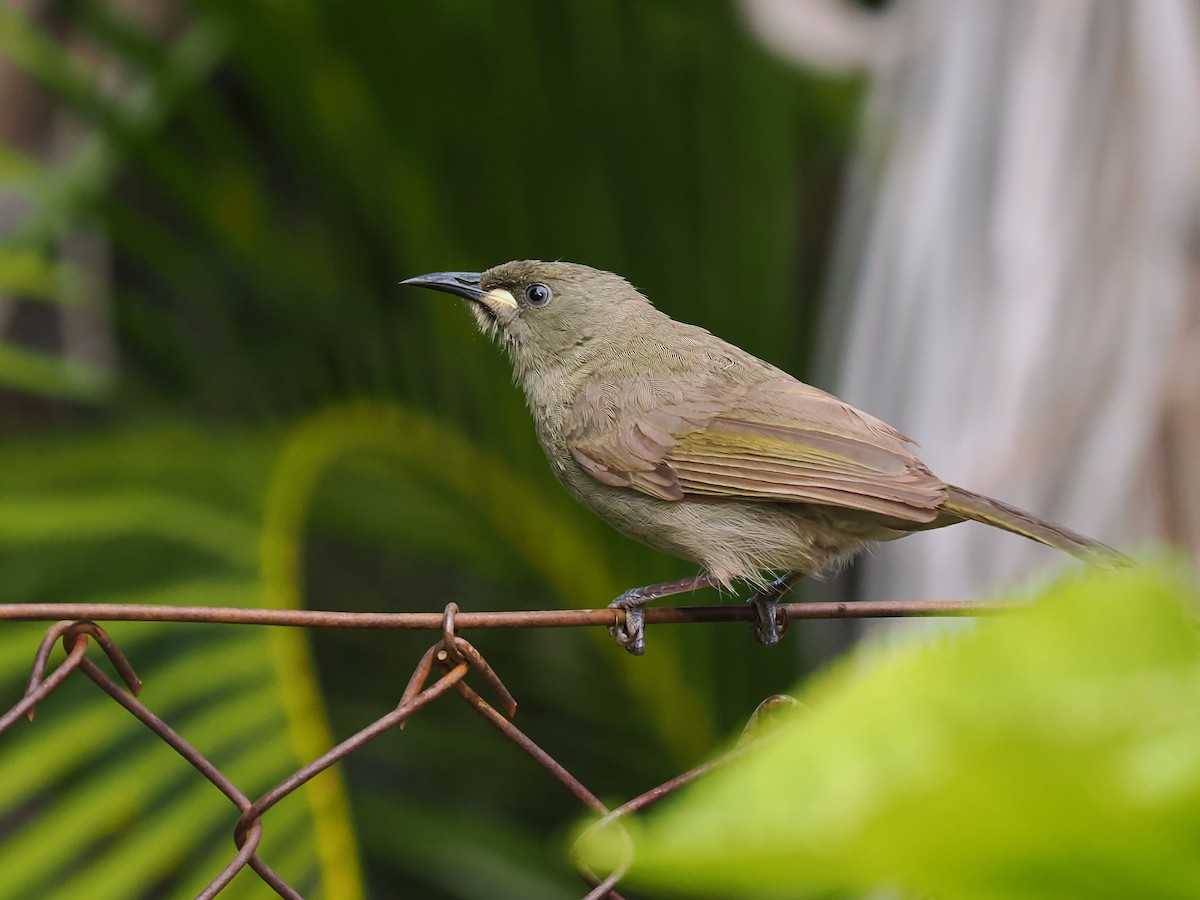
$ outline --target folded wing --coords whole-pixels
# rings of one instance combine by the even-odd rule
[[[679,500],[689,496],[723,497],[766,502],[813,503],[866,511],[918,524],[933,521],[947,496],[947,486],[928,471],[907,446],[911,441],[895,429],[825,393],[789,378],[753,385],[707,385],[694,396],[629,415],[579,416],[567,439],[572,455],[585,471],[602,483],[635,489],[664,500]]]

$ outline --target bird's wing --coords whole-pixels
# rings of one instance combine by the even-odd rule
[[[806,502],[867,511],[912,522],[932,522],[947,494],[946,485],[930,473],[906,445],[912,441],[890,426],[821,391],[790,379],[781,378],[754,385],[709,385],[678,402],[655,406],[638,414],[605,417],[602,428],[581,420],[568,434],[568,445],[575,460],[596,480],[608,485],[629,487],[664,500],[680,500],[689,496],[723,497],[768,502]]]

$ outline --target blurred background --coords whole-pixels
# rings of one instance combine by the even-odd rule
[[[1200,319],[1197,296],[1198,12],[1187,0],[1138,2],[727,0],[448,0],[430,4],[318,0],[6,0],[0,7],[0,602],[114,601],[401,611],[601,606],[628,587],[693,573],[688,566],[629,543],[573,504],[549,474],[506,363],[454,301],[396,287],[401,278],[441,269],[476,270],[513,258],[567,259],[621,272],[672,316],[698,324],[888,420],[923,442],[922,456],[940,475],[1124,547],[1156,540],[1200,548]],[[443,700],[269,812],[261,854],[306,896],[559,898],[583,893],[564,852],[579,804],[462,704]],[[192,896],[232,857],[230,805],[116,706],[73,681],[0,743],[0,864],[7,896]],[[707,757],[738,731],[758,702],[824,665],[858,635],[846,622],[795,625],[782,646],[767,651],[736,625],[652,629],[645,658],[630,658],[599,631],[486,632],[472,638],[520,701],[520,726],[607,801],[623,801]],[[393,705],[430,636],[383,633],[270,633],[269,629],[117,624],[110,629],[146,682],[143,699],[254,797]],[[1064,564],[1041,547],[966,525],[885,547],[830,583],[801,587],[809,598],[966,599],[1022,587]],[[42,625],[0,626],[0,708],[18,700]],[[261,896],[253,875],[236,880],[229,896]]]

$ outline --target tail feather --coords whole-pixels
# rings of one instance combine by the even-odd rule
[[[1068,529],[1038,518],[1021,510],[996,500],[950,485],[950,495],[941,508],[958,516],[1002,529],[1063,551],[1089,562],[1106,562],[1110,564],[1129,565],[1131,560],[1111,547]]]

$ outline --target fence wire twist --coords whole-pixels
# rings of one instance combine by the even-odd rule
[[[262,816],[278,802],[324,770],[394,726],[402,728],[408,717],[451,690],[512,742],[526,752],[599,818],[588,831],[611,826],[746,751],[747,742],[610,810],[563,765],[511,722],[517,702],[477,649],[457,632],[465,628],[560,627],[622,624],[623,611],[608,609],[463,613],[451,602],[442,613],[361,614],[319,611],[97,604],[0,604],[0,621],[63,619],[50,627],[35,654],[31,676],[23,698],[0,718],[0,735],[26,715],[31,722],[36,707],[79,670],[221,791],[240,812],[233,831],[236,855],[198,896],[204,900],[217,896],[247,865],[282,898],[302,897],[256,854],[262,837]],[[212,763],[136,698],[142,684],[113,639],[92,619],[256,624],[354,628],[395,628],[441,630],[441,638],[422,655],[395,708],[252,801]],[[780,604],[780,612],[788,619],[982,615],[1004,610],[1004,605],[986,602],[878,602]],[[718,606],[647,609],[646,624],[752,620],[755,610],[741,605]],[[621,897],[615,889],[632,861],[630,857],[602,880],[573,852],[575,867],[591,889],[584,900]],[[93,639],[124,683],[126,690],[86,656]],[[499,711],[465,682],[472,671],[484,683],[500,707]],[[67,657],[52,671],[46,671],[53,646],[61,639]],[[440,674],[430,683],[435,667]]]

